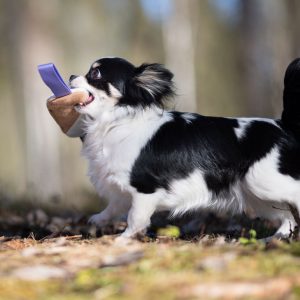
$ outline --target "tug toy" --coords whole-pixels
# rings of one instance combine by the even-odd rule
[[[74,108],[74,106],[81,103],[85,103],[89,96],[87,91],[83,89],[78,88],[70,89],[64,81],[53,63],[46,64],[38,65],[38,70],[42,78],[46,85],[50,88],[54,95],[50,97],[47,101],[47,107],[51,115],[64,133],[70,137],[84,137],[83,126],[83,116],[78,113]]]

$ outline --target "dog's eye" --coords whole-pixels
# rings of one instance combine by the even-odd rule
[[[90,75],[92,79],[96,80],[101,78],[101,74],[99,69],[94,69],[92,70]]]

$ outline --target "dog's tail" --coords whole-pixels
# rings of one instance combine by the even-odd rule
[[[284,79],[283,104],[284,108],[281,119],[284,128],[294,133],[296,137],[300,139],[300,58],[297,58],[289,64],[286,71]]]

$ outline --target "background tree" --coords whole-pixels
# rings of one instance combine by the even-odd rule
[[[50,93],[37,74],[37,65],[51,61],[56,63],[66,80],[72,74],[84,74],[91,62],[102,56],[122,56],[138,65],[144,62],[164,62],[174,73],[178,97],[175,108],[186,111],[197,111],[205,115],[279,117],[282,109],[282,84],[285,68],[300,52],[300,2],[295,0],[227,0],[186,0],[92,0],[88,1],[58,0],[0,0],[0,32],[1,36],[0,59],[0,86],[1,90],[0,131],[0,204],[6,199],[28,198],[35,200],[61,199],[66,206],[87,204],[91,196],[92,188],[86,177],[86,163],[80,156],[81,142],[77,139],[70,139],[63,135],[46,110],[45,101]]]

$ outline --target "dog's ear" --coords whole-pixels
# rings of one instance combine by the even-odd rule
[[[143,64],[135,69],[135,74],[127,84],[125,93],[125,97],[129,105],[140,105],[144,107],[149,106],[153,104],[163,107],[164,105],[164,100],[165,100],[174,95],[174,85],[172,80],[173,74],[167,69],[163,65],[154,63],[155,64]]]
[[[136,69],[136,75],[134,78],[135,84],[142,89],[143,89],[148,93],[154,98],[161,98],[165,96],[170,96],[173,92],[173,81],[172,83],[173,74],[162,65],[160,64],[144,64]]]

